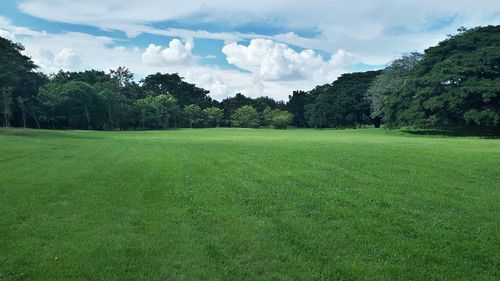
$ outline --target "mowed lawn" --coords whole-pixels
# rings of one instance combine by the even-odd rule
[[[206,129],[141,132],[42,131],[13,129],[0,131],[0,280],[435,280],[500,280],[500,139],[412,136],[399,132],[370,129],[346,130],[286,130]]]

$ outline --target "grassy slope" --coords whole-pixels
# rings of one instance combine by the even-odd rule
[[[496,280],[500,279],[500,139],[417,137],[379,130],[353,130],[331,131],[301,130],[278,131],[266,130],[207,129],[160,132],[0,131],[0,280]]]

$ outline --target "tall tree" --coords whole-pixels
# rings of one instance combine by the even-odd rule
[[[45,115],[44,118],[50,120],[51,128],[54,129],[55,127],[56,119],[61,111],[67,97],[63,96],[61,93],[61,85],[54,82],[50,82],[39,88],[38,99],[43,106],[48,109],[48,114]]]
[[[191,105],[184,107],[183,113],[186,118],[190,128],[192,128],[196,125],[199,126],[200,122],[204,121],[203,120],[203,112],[201,108],[197,105],[195,104],[191,104]]]
[[[155,104],[158,109],[159,118],[160,122],[160,128],[166,129],[177,126],[177,121],[179,113],[179,108],[176,99],[171,95],[165,95],[164,94],[153,97]]]
[[[365,125],[371,123],[370,114],[370,105],[365,95],[374,79],[380,74],[380,71],[367,71],[369,72],[352,73],[343,75],[331,84],[320,86],[311,91],[313,95],[318,95],[313,103],[307,108],[306,113],[310,126],[323,128],[328,127],[349,127]]]
[[[12,95],[12,87],[1,87],[0,90],[0,100],[1,106],[4,122],[4,127],[10,127],[10,120],[12,113],[12,100],[13,102]]]
[[[26,104],[28,99],[21,96],[16,97],[16,101],[18,105],[22,115],[22,124],[23,128],[26,128],[26,122],[27,108],[27,104]]]
[[[176,98],[179,106],[184,107],[192,104],[196,104],[202,108],[206,108],[212,104],[212,99],[208,96],[209,92],[207,90],[197,87],[196,85],[185,82],[178,74],[167,74],[157,73],[148,76],[141,81],[143,89],[152,95],[169,94]]]
[[[253,100],[250,98],[240,93],[238,93],[234,95],[236,96],[225,98],[221,103],[221,107],[224,111],[224,116],[226,120],[228,125],[230,125],[231,120],[231,116],[234,114],[237,109],[241,107],[246,105],[251,106],[253,105]]]
[[[308,94],[304,91],[293,91],[292,95],[289,95],[289,99],[286,105],[287,110],[293,114],[293,124],[298,127],[306,127],[307,123],[305,118],[306,104],[310,104],[312,100],[308,100]]]
[[[395,126],[407,125],[420,126],[429,126],[453,124],[458,125],[474,124],[485,126],[500,126],[500,47],[500,26],[488,26],[469,30],[460,29],[458,34],[452,36],[439,44],[426,50],[424,58],[415,65],[411,77],[401,90],[387,97],[385,109],[390,113],[387,119]]]
[[[61,86],[61,93],[65,98],[65,108],[71,125],[77,127],[83,127],[83,123],[85,123],[88,129],[92,129],[92,124],[97,121],[94,118],[94,114],[96,110],[101,104],[98,96],[94,87],[93,87],[87,83],[78,81],[70,81]]]
[[[24,48],[21,44],[15,43],[7,39],[0,37],[0,82],[1,106],[4,122],[3,120],[4,126],[10,126],[11,120],[14,110],[13,105],[18,96],[24,96],[23,99],[29,95],[24,91],[26,90],[23,86],[25,82],[37,67],[30,58],[22,54]]]
[[[377,76],[368,90],[366,95],[370,102],[371,112],[371,116],[375,121],[375,126],[379,127],[383,116],[385,116],[385,121],[390,122],[390,113],[386,107],[386,101],[387,97],[400,91],[404,85],[408,82],[411,77],[413,67],[422,59],[423,55],[417,52],[404,55],[400,58],[392,62],[381,74]]]

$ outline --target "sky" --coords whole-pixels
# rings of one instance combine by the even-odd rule
[[[74,71],[93,69],[108,71],[124,65],[133,72],[137,81],[153,73],[179,73],[187,81],[209,90],[212,98],[219,100],[239,92],[251,97],[266,96],[285,101],[292,90],[309,90],[318,85],[332,82],[343,73],[381,69],[404,53],[422,51],[444,39],[462,26],[471,27],[500,24],[500,0],[494,0],[351,0],[347,1],[331,0],[258,0],[246,1],[224,0],[71,0],[0,0],[0,36],[22,43],[26,48],[25,52],[39,66],[42,72],[49,74],[59,70]]]

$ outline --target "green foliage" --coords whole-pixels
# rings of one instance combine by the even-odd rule
[[[263,126],[276,128],[277,129],[286,129],[288,125],[292,124],[293,118],[293,114],[287,111],[281,110],[277,108],[276,109],[272,109],[268,107],[262,112],[261,117],[261,123]]]
[[[196,104],[190,104],[192,105],[185,106],[183,112],[186,119],[188,123],[190,128],[196,127],[200,127],[203,125],[204,117],[204,113],[202,109]]]
[[[135,102],[135,108],[139,117],[139,123],[142,129],[167,129],[175,126],[180,114],[176,99],[172,96],[162,94],[157,96],[148,96]]]
[[[204,108],[212,104],[212,100],[208,95],[209,91],[197,87],[193,84],[188,83],[182,80],[183,78],[176,74],[167,74],[157,73],[148,76],[141,81],[143,89],[152,95],[156,95],[168,93],[177,99],[178,105],[182,108],[194,104]]]
[[[27,101],[35,95],[39,83],[43,83],[43,75],[33,73],[37,67],[30,58],[20,53],[25,50],[22,45],[11,41],[7,39],[0,37],[0,111],[3,117],[2,122],[4,127],[11,127],[11,120],[15,126],[26,126],[29,107],[27,107]]]
[[[15,43],[7,39],[0,37],[0,87],[16,87],[21,80],[30,72],[37,68],[37,67],[30,58],[20,53],[25,50],[21,44]]]
[[[366,94],[370,102],[371,112],[371,118],[377,118],[386,117],[385,122],[390,123],[392,122],[390,108],[386,107],[386,99],[392,95],[398,94],[411,77],[413,67],[422,59],[423,55],[419,53],[410,53],[392,62],[390,66],[383,70],[381,74],[377,76],[371,85]]]
[[[287,104],[286,103],[286,108],[289,112],[293,113],[293,124],[297,127],[307,127],[308,125],[306,117],[306,107],[312,104],[318,93],[315,91],[308,92],[300,91],[295,91],[289,96],[289,100]]]
[[[224,116],[226,120],[226,124],[230,125],[231,121],[231,117],[235,112],[237,109],[241,107],[246,105],[251,106],[253,106],[253,102],[251,98],[247,97],[240,93],[236,93],[233,97],[229,97],[225,99],[221,102],[221,107],[224,111]]]
[[[260,118],[259,114],[256,109],[251,106],[245,105],[235,110],[234,114],[231,116],[232,124],[233,127],[252,128],[259,128]]]
[[[277,129],[286,129],[288,125],[290,125],[293,119],[293,115],[290,113],[286,111],[280,110],[275,110],[275,111],[272,117],[272,126]]]
[[[317,87],[311,91],[311,95],[316,96],[313,102],[306,109],[306,116],[310,126],[319,128],[338,127],[351,127],[365,125],[371,123],[370,114],[370,104],[365,95],[371,84],[380,72],[378,71],[369,71],[369,72],[345,74],[332,83]]]
[[[42,116],[42,119],[50,120],[51,128],[55,128],[56,118],[59,118],[59,113],[63,110],[62,106],[65,101],[65,97],[60,94],[60,89],[61,85],[53,82],[49,82],[41,87],[38,94],[38,98],[42,105],[49,109],[45,111],[46,114]]]
[[[384,118],[394,125],[432,126],[447,124],[468,124],[498,126],[500,118],[500,26],[490,26],[467,30],[463,30],[459,33],[442,42],[438,46],[427,49],[424,57],[414,68],[410,79],[399,91],[387,97],[387,112]]]
[[[92,129],[92,125],[98,123],[97,116],[100,111],[101,100],[100,100],[94,87],[93,87],[87,83],[78,81],[69,81],[61,86],[60,90],[60,94],[63,98],[64,102],[63,106],[70,126],[79,127],[83,127],[87,126],[88,129]]]
[[[223,110],[216,107],[210,107],[203,110],[204,117],[206,118],[206,122],[208,127],[219,127],[224,117],[224,113]]]
[[[12,100],[13,102],[12,95],[12,87],[1,87],[0,90],[0,102],[3,118],[4,123],[4,127],[10,127],[10,121],[12,113]]]
[[[106,127],[110,129],[115,128],[117,122],[118,116],[120,109],[120,96],[118,92],[110,90],[109,88],[104,88],[98,92],[98,94],[105,107],[106,113],[108,119],[106,123]]]

